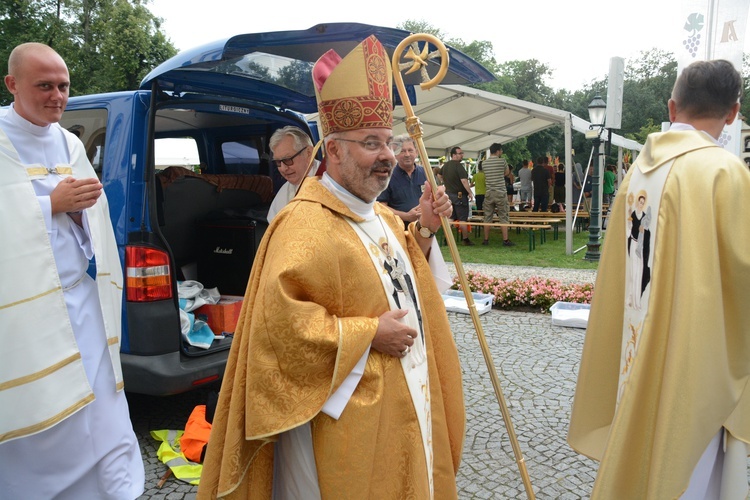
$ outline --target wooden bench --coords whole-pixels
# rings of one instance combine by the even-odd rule
[[[524,217],[520,214],[511,213],[509,217],[509,221],[513,223],[540,224],[544,224],[551,225],[553,230],[553,240],[558,240],[559,234],[559,225],[565,221],[559,218],[544,218]]]
[[[509,222],[516,224],[535,224],[548,225],[552,226],[553,234],[553,240],[557,240],[559,236],[559,224],[563,222],[564,219],[547,217],[525,217],[522,212],[511,212],[509,215]],[[484,219],[475,215],[469,218],[469,223],[474,224],[479,223],[483,223]],[[546,232],[543,228],[540,240],[543,238],[546,242]],[[499,223],[499,219],[496,215],[491,222],[495,223]],[[518,235],[523,226],[521,227],[516,227]],[[478,235],[478,228],[475,234]]]
[[[500,228],[504,227],[511,228],[515,228],[519,230],[524,229],[527,231],[529,238],[529,251],[535,250],[536,244],[536,231],[540,231],[540,244],[546,243],[546,230],[552,229],[552,226],[548,224],[528,223],[503,223],[466,222],[452,221],[451,224],[456,230],[456,241],[460,240],[459,225],[467,224],[473,226],[477,234],[480,227]]]
[[[548,212],[512,212],[508,215],[512,220],[514,217],[525,218],[529,218],[542,220],[546,222],[556,219],[560,220],[565,217],[565,212]],[[574,228],[575,232],[581,232],[584,228],[584,221],[589,220],[590,216],[587,211],[579,210]],[[574,217],[576,212],[572,212]]]

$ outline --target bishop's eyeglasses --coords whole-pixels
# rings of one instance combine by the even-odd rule
[[[341,138],[335,138],[334,140],[356,143],[360,144],[365,150],[371,153],[379,153],[385,147],[389,148],[393,153],[394,155],[398,155],[401,151],[402,147],[402,143],[390,140],[388,141],[384,141],[372,139],[364,141]]]

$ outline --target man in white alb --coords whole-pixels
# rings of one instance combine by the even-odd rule
[[[0,320],[5,334],[0,356],[0,497],[7,499],[134,499],[144,491],[144,470],[139,446],[130,421],[119,359],[123,277],[103,188],[89,162],[79,139],[57,125],[67,104],[70,81],[65,61],[52,49],[44,44],[30,43],[17,46],[11,53],[5,83],[15,100],[0,118],[0,269],[5,285],[0,288]],[[96,280],[87,274],[90,259],[95,258]]]
[[[305,173],[310,163],[313,147],[310,137],[300,128],[293,126],[286,126],[275,131],[269,140],[269,144],[273,157],[273,162],[277,165],[279,172],[286,181],[278,191],[269,209],[267,219],[269,224],[279,211],[291,201],[305,177]],[[315,176],[320,162],[313,160],[313,165],[309,168],[308,176]]]

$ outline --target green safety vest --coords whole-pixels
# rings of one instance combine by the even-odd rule
[[[186,459],[180,448],[180,438],[185,431],[179,430],[156,430],[150,432],[153,438],[162,442],[157,451],[157,457],[170,468],[176,478],[192,485],[199,485],[203,464],[193,462]]]

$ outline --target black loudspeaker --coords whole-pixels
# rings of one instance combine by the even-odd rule
[[[220,295],[244,295],[256,251],[256,221],[249,219],[218,219],[199,223],[198,227],[200,247],[197,265],[198,281],[202,283],[205,288],[218,288]]]

